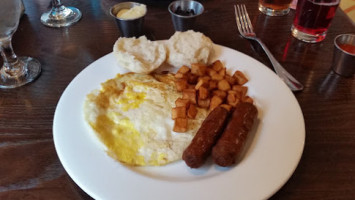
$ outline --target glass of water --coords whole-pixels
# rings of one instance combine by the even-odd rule
[[[12,36],[17,29],[19,22],[22,10],[22,0],[0,0],[0,45],[1,55],[3,59],[3,64],[0,70],[0,88],[13,88],[21,86],[34,80],[38,77],[41,71],[41,67],[39,62],[35,59],[30,57],[17,57],[13,50],[11,42]]]
[[[41,18],[41,22],[45,25],[51,27],[66,27],[71,25],[79,21],[82,15],[79,9],[72,7],[67,7],[62,4],[60,0],[52,0],[52,7],[49,11],[42,14]]]

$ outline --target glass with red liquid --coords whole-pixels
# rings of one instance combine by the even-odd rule
[[[292,1],[293,0],[259,0],[259,10],[263,13],[270,16],[282,16],[288,14],[290,9],[290,5]]]
[[[293,36],[300,40],[311,43],[321,42],[325,37],[329,26],[335,14],[337,8],[339,4],[340,0],[298,0],[294,21],[291,30]]]

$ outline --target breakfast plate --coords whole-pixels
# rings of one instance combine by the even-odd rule
[[[219,167],[209,161],[202,167],[198,169],[190,169],[182,160],[161,167],[137,167],[127,166],[116,161],[106,154],[105,148],[85,121],[83,113],[83,105],[86,95],[95,89],[99,88],[101,83],[113,77],[118,73],[128,72],[118,65],[112,52],[92,63],[76,76],[64,91],[59,101],[55,112],[53,124],[53,134],[56,151],[65,169],[74,181],[87,193],[95,199],[127,199],[134,200],[143,199],[147,200],[156,199],[186,200],[199,199],[209,200],[220,199],[226,200],[233,199],[267,199],[281,188],[292,175],[298,164],[303,151],[305,139],[305,132],[304,119],[299,104],[291,91],[271,70],[253,58],[232,49],[218,45],[214,45],[215,54],[213,60],[219,59],[224,63],[229,73],[240,70],[249,78],[248,87],[248,95],[252,97],[258,110],[258,118],[252,130],[242,157],[238,159],[237,165],[227,168]]]

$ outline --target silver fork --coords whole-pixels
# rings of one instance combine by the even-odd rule
[[[277,75],[283,80],[292,91],[299,91],[303,89],[303,85],[298,81],[282,67],[280,63],[279,63],[268,49],[264,43],[258,38],[257,38],[252,26],[250,19],[247,12],[246,7],[243,3],[242,5],[234,5],[235,10],[236,20],[239,32],[244,38],[253,40],[258,42],[264,50],[271,62]]]

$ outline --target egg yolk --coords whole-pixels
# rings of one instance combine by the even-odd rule
[[[133,109],[138,108],[141,103],[143,103],[146,95],[144,92],[137,92],[133,91],[131,87],[126,87],[125,90],[125,95],[123,95],[119,98],[117,103],[120,104],[122,104],[122,110],[124,111],[128,111],[129,109]]]
[[[100,115],[97,119],[96,123],[90,124],[96,131],[100,131],[99,135],[103,143],[106,145],[109,150],[109,155],[122,162],[137,165],[144,165],[145,163],[144,157],[138,154],[140,147],[144,144],[141,138],[140,134],[134,127],[130,120],[126,118],[121,119],[116,122],[112,121],[117,117],[112,116]],[[110,115],[114,115],[112,112]]]

